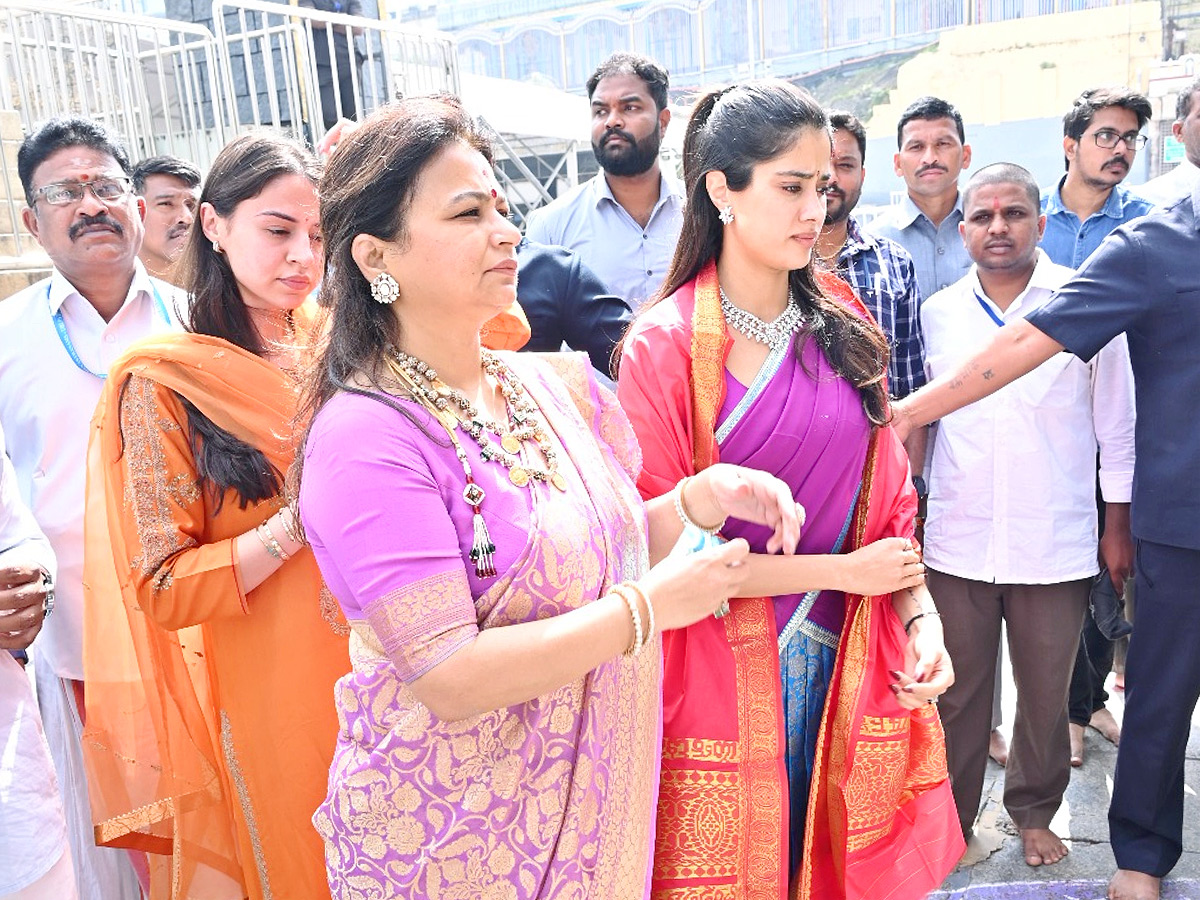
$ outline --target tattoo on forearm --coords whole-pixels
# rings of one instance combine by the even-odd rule
[[[979,367],[978,363],[973,362],[959,374],[954,377],[949,383],[949,389],[954,390],[964,387],[972,375],[974,375]]]
[[[994,376],[994,372],[990,369],[986,369],[982,374],[983,380],[991,380]]]

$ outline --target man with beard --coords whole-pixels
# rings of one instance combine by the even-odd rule
[[[28,205],[22,220],[55,266],[51,275],[0,303],[0,420],[21,493],[57,556],[56,603],[30,653],[43,723],[63,800],[80,900],[136,900],[140,895],[139,882],[126,851],[96,847],[81,748],[84,514],[89,426],[109,367],[133,341],[178,327],[182,298],[169,284],[150,278],[136,255],[142,243],[144,203],[132,190],[127,152],[102,126],[82,117],[51,120],[25,139],[18,150],[18,171]]]
[[[1118,226],[1149,211],[1153,204],[1134,195],[1120,184],[1128,174],[1137,150],[1147,142],[1140,132],[1152,117],[1152,106],[1145,96],[1124,87],[1088,89],[1078,97],[1063,120],[1066,173],[1057,185],[1042,191],[1041,208],[1046,218],[1046,230],[1040,246],[1055,263],[1075,269],[1081,266],[1108,234]]]
[[[824,226],[818,238],[817,251],[822,261],[849,282],[889,339],[891,350],[888,373],[889,389],[894,398],[904,397],[925,383],[923,351],[918,315],[921,297],[912,258],[906,250],[893,240],[863,234],[852,213],[860,198],[865,175],[866,134],[862,123],[849,112],[830,111],[832,136],[832,176],[826,187],[827,209]]]
[[[1025,861],[1030,867],[1057,863],[1068,850],[1049,827],[1069,782],[1067,691],[1098,552],[1115,572],[1127,568],[1133,550],[1128,517],[1134,462],[1133,378],[1123,334],[1108,342],[1089,363],[1068,354],[1056,354],[1021,381],[941,419],[932,454],[924,553],[929,590],[938,598],[948,649],[955,661],[956,684],[940,698],[949,769],[963,834],[970,839],[979,804],[988,754],[996,672],[992,663],[1005,627],[1017,690],[1016,712],[1003,801],[1021,835]],[[1075,272],[1055,264],[1037,246],[1046,222],[1039,214],[1039,189],[1029,171],[1002,162],[979,170],[964,189],[961,233],[974,264],[964,279],[927,299],[920,310],[929,378],[949,372],[988,343],[1002,326],[1036,312]],[[1099,478],[1111,523],[1124,522],[1122,534],[1113,526],[1098,547],[1094,491],[1097,446],[1100,450]]]
[[[149,158],[138,163],[131,175],[134,193],[143,198],[145,205],[144,235],[139,258],[152,276],[177,284],[175,273],[175,263],[182,249],[196,212],[200,187],[200,172],[189,163],[176,157],[163,155]]]
[[[1150,211],[1152,204],[1122,186],[1137,151],[1147,141],[1140,131],[1151,119],[1152,107],[1146,96],[1124,87],[1089,89],[1079,96],[1063,120],[1066,174],[1055,187],[1043,190],[1040,204],[1047,224],[1040,248],[1055,262],[1077,270],[1115,228]],[[1083,764],[1085,729],[1089,724],[1110,742],[1119,744],[1120,728],[1106,705],[1108,697],[1103,684],[1113,664],[1114,639],[1127,627],[1121,618],[1123,578],[1105,569],[1094,587],[1091,602],[1093,614],[1086,617],[1080,637],[1070,693],[1070,762],[1075,767]],[[1128,530],[1128,522],[1109,523],[1106,504],[1099,503],[1101,529],[1106,533],[1110,523],[1120,532]],[[1104,633],[1096,620],[1116,623]]]
[[[902,114],[897,126],[898,151],[894,157],[894,172],[904,180],[907,190],[904,200],[887,211],[868,226],[870,233],[894,240],[906,249],[914,260],[917,279],[923,299],[959,280],[969,269],[971,261],[959,235],[962,207],[958,183],[960,173],[970,165],[971,147],[966,143],[962,116],[953,105],[939,98],[927,96],[914,101]]]
[[[622,297],[635,312],[659,289],[666,275],[681,228],[684,193],[679,181],[661,170],[658,157],[661,140],[670,120],[667,72],[648,58],[619,52],[601,64],[586,82],[592,117],[592,145],[601,173],[531,215],[525,236],[534,243],[560,245],[574,251],[604,282],[609,293]]]

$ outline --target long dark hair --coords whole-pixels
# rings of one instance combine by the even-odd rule
[[[423,427],[404,406],[389,395],[380,380],[385,374],[384,353],[388,347],[401,347],[400,325],[391,307],[373,300],[369,284],[352,255],[353,239],[361,233],[404,246],[408,239],[408,214],[422,174],[441,151],[459,141],[480,152],[490,165],[494,160],[490,143],[457,99],[447,94],[403,99],[377,110],[339,144],[327,166],[320,186],[322,234],[327,255],[319,303],[330,311],[327,333],[310,375],[302,411],[309,421],[331,396],[346,391],[365,394],[393,408]],[[303,448],[295,457],[292,477],[298,485],[303,464]]]
[[[659,302],[693,279],[709,261],[721,257],[724,227],[706,189],[705,177],[709,171],[722,171],[731,190],[742,191],[750,184],[755,166],[788,150],[806,129],[828,134],[828,120],[823,109],[809,93],[784,81],[771,79],[747,82],[707,94],[696,103],[684,138],[683,171],[687,196],[680,238],[663,287],[652,303]],[[875,424],[885,424],[890,414],[884,381],[888,357],[888,342],[878,329],[823,293],[815,279],[814,256],[807,267],[789,273],[789,286],[807,313],[804,340],[797,340],[796,351],[800,359],[808,337],[816,340],[835,371],[858,389],[867,417]]]
[[[181,273],[189,298],[189,320],[185,327],[191,332],[221,338],[255,355],[262,356],[267,350],[243,300],[227,257],[214,249],[197,221],[192,227],[181,260]],[[232,215],[239,204],[257,196],[277,177],[298,174],[317,186],[321,169],[315,156],[299,144],[276,135],[250,134],[233,139],[215,158],[201,193],[200,203],[210,203],[222,219]],[[241,508],[275,497],[282,490],[284,477],[260,450],[215,425],[190,402],[181,397],[188,417],[188,435],[200,485],[211,493],[219,513],[227,490],[234,490]]]

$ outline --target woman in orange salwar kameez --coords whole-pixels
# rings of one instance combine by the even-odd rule
[[[296,451],[298,391],[293,377],[310,323],[303,303],[320,278],[322,258],[318,226],[317,163],[306,150],[279,139],[252,135],[232,142],[216,158],[201,197],[200,216],[185,252],[190,298],[189,332],[138,344],[114,365],[94,421],[88,507],[88,621],[85,642],[87,733],[85,738],[98,842],[149,853],[152,898],[211,900],[327,898],[322,844],[309,820],[323,796],[338,729],[333,700],[334,682],[349,669],[347,630],[283,499],[283,479]]]
[[[935,609],[921,578],[889,576],[887,549],[899,546],[916,561],[911,541],[916,504],[904,451],[886,421],[886,342],[847,286],[832,276],[815,277],[810,257],[826,211],[822,187],[829,177],[830,141],[825,114],[808,94],[782,82],[754,82],[711,94],[697,103],[685,139],[684,172],[688,193],[682,236],[661,299],[636,322],[624,347],[618,394],[643,448],[643,469],[637,485],[646,498],[674,491],[684,478],[721,460],[767,471],[786,482],[809,514],[797,555],[785,561],[752,555],[752,585],[766,597],[731,601],[729,613],[664,637],[664,742],[653,886],[656,899],[697,897],[915,900],[937,886],[962,854],[962,841],[947,779],[943,738],[933,702],[953,681]],[[721,531],[760,550],[758,529],[732,519]]]

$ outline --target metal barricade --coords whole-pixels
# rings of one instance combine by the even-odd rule
[[[204,167],[227,139],[227,104],[219,82],[217,45],[207,28],[189,23],[78,6],[70,7],[1,0],[0,5],[0,108],[17,110],[27,131],[52,116],[79,115],[99,121],[124,138],[134,159],[164,153],[175,155]]]
[[[456,43],[449,35],[411,29],[400,24],[259,0],[214,0],[213,23],[226,79],[235,100],[231,112],[234,131],[253,124],[284,128],[314,144],[339,117],[360,118],[392,98],[442,91],[457,94],[459,87]]]

